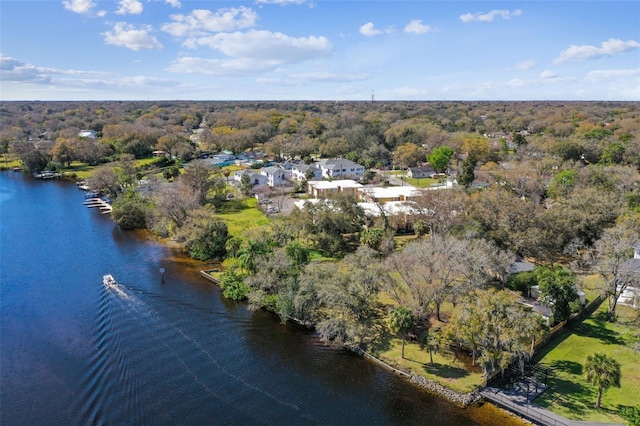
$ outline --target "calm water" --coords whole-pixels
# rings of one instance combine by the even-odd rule
[[[387,371],[344,350],[323,346],[311,332],[292,325],[282,325],[270,313],[248,311],[245,305],[224,301],[218,290],[198,275],[199,265],[138,234],[121,232],[107,217],[82,205],[83,193],[70,183],[37,181],[18,173],[0,173],[0,322],[0,423],[4,425],[107,424],[130,425],[195,424],[319,424],[350,425],[439,424],[458,425],[506,423],[507,417],[488,406],[461,410],[416,388]],[[103,288],[102,275],[112,273],[121,284],[116,290]],[[160,267],[167,269],[164,284],[159,273]]]

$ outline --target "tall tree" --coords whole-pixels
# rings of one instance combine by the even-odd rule
[[[597,386],[598,392],[595,406],[598,410],[601,405],[601,400],[603,392],[611,387],[620,387],[621,372],[620,365],[616,360],[604,354],[599,353],[595,353],[587,356],[585,364],[585,378],[590,383]]]
[[[413,312],[408,308],[404,306],[398,306],[390,311],[389,320],[388,324],[392,333],[401,335],[402,339],[402,344],[401,357],[405,359],[405,342],[406,334],[412,331],[415,325],[415,322]]]
[[[462,167],[462,172],[458,178],[458,183],[468,188],[472,184],[475,179],[475,169],[477,162],[477,157],[473,154],[470,153],[465,160]]]
[[[454,150],[446,145],[443,145],[438,147],[434,148],[428,156],[427,159],[432,168],[438,172],[443,173],[447,168],[454,154]]]
[[[576,304],[578,300],[578,295],[575,286],[575,275],[569,270],[557,265],[551,268],[543,267],[538,269],[537,277],[541,299],[543,303],[551,308],[555,322],[561,322],[567,320],[576,308]]]
[[[631,220],[629,224],[622,222],[611,228],[605,230],[602,236],[595,244],[593,248],[586,254],[585,259],[603,279],[603,291],[608,299],[608,313],[610,321],[615,321],[618,298],[628,287],[640,285],[640,272],[636,264],[629,261],[631,257],[631,246],[640,240],[640,232]]]

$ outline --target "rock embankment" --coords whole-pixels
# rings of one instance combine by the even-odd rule
[[[358,349],[357,352],[373,361],[395,372],[400,375],[405,376],[410,382],[419,386],[431,393],[435,394],[448,400],[458,405],[465,407],[477,402],[483,397],[476,391],[469,393],[461,393],[446,387],[435,381],[419,375],[411,371],[405,371],[392,366],[370,354]]]
[[[476,391],[469,393],[460,393],[450,389],[434,381],[411,372],[412,373],[406,373],[411,383],[416,384],[432,393],[445,398],[459,405],[466,407],[480,400],[481,398],[480,394]]]

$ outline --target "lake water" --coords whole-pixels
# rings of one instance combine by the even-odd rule
[[[297,326],[280,324],[275,316],[262,311],[249,311],[244,303],[233,303],[223,299],[218,289],[198,274],[202,266],[141,234],[123,232],[106,216],[83,206],[83,194],[74,184],[57,181],[38,181],[20,173],[0,172],[0,423],[4,425],[58,425],[83,424],[152,425],[177,424],[364,425],[435,424],[458,425],[506,424],[515,420],[488,405],[461,409],[423,391],[386,370],[347,351],[323,345],[313,333]],[[103,287],[102,277],[109,272],[121,283],[113,289]],[[158,270],[166,268],[164,283]]]

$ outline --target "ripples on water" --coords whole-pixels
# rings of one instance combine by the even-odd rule
[[[311,331],[291,324],[280,324],[276,316],[262,311],[248,311],[245,304],[223,300],[218,289],[197,274],[202,266],[136,233],[121,232],[108,218],[82,206],[82,193],[72,185],[56,182],[37,182],[21,175],[0,173],[1,242],[0,251],[0,349],[0,417],[2,425],[113,425],[216,424],[431,425],[514,424],[513,419],[486,406],[463,410],[420,390],[391,373],[343,349],[323,345]],[[103,286],[101,276],[111,272],[120,283],[114,289]],[[165,283],[159,280],[158,267],[166,268]]]

